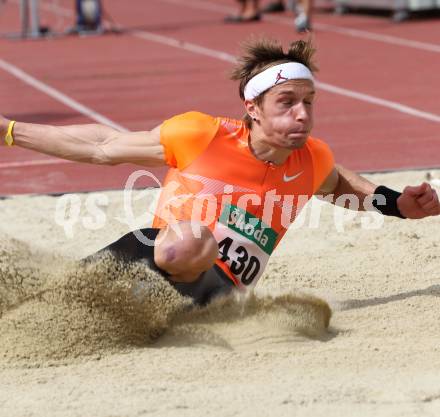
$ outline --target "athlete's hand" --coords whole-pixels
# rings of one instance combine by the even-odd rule
[[[7,132],[8,126],[10,121],[4,117],[0,114],[0,140],[1,142],[4,138]]]
[[[440,215],[440,204],[437,192],[427,183],[425,182],[418,186],[406,186],[401,195],[397,200],[397,206],[402,215],[410,219],[419,219],[430,216]]]

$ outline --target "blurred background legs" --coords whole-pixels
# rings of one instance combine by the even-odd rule
[[[260,10],[258,6],[258,2],[256,1],[239,0],[241,4],[241,8],[240,13],[236,16],[228,16],[225,20],[229,22],[233,21],[237,23],[245,21],[256,20],[260,20],[260,13],[280,13],[289,10],[295,12],[295,17],[294,22],[296,30],[300,33],[310,31],[312,27],[311,23],[312,17],[313,0],[274,0],[268,3]]]
[[[240,9],[238,14],[234,15],[226,16],[224,20],[228,23],[242,23],[260,21],[261,17],[259,6],[259,0],[237,0],[240,4]]]
[[[287,9],[285,3],[284,5],[284,0],[276,0],[269,3],[262,9],[262,13],[276,13],[283,12]]]
[[[312,29],[311,20],[312,22],[313,0],[301,0],[297,2],[295,9],[296,9],[296,17],[294,21],[296,30],[300,33],[305,32],[311,31]]]
[[[103,32],[102,21],[102,5],[100,0],[76,0],[76,24],[71,28],[68,31],[69,34],[100,34]]]

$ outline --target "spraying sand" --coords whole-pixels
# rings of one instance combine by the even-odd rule
[[[290,231],[277,251],[255,293],[244,296],[237,294],[216,301],[206,308],[190,308],[190,301],[180,296],[161,278],[138,263],[123,265],[109,255],[85,265],[78,260],[110,243],[130,229],[124,221],[122,196],[120,192],[107,192],[104,206],[105,227],[86,228],[81,220],[70,225],[68,238],[54,215],[60,197],[19,197],[0,201],[0,416],[152,415],[191,416],[222,415],[379,416],[435,416],[440,414],[440,236],[440,220],[436,218],[413,222],[387,218],[382,228],[367,230],[363,226],[362,216],[347,218],[339,224],[331,207],[324,207],[317,228],[305,210],[304,226]],[[425,179],[425,171],[374,176],[373,181],[399,187]],[[154,192],[140,192],[134,205],[142,226],[146,220],[141,216]],[[79,194],[83,217],[87,215],[85,202],[89,195]],[[433,179],[440,178],[440,172],[432,172]]]
[[[0,314],[0,333],[2,337],[0,348],[0,364],[28,366],[44,366],[65,364],[91,355],[97,357],[135,347],[147,347],[170,327],[172,338],[177,344],[203,341],[207,344],[222,345],[231,349],[236,341],[233,335],[222,339],[221,334],[227,335],[235,326],[241,340],[246,327],[278,330],[285,329],[286,333],[317,336],[328,327],[331,313],[327,304],[315,297],[285,295],[276,297],[236,296],[216,302],[207,308],[199,309],[191,308],[191,300],[181,296],[155,272],[150,271],[141,263],[124,264],[109,254],[100,257],[86,264],[38,253],[41,267],[16,260],[30,260],[30,250],[22,243],[5,239],[3,245],[0,274],[2,278],[0,287],[2,303]]]

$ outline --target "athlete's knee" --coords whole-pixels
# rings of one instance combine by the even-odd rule
[[[218,245],[210,230],[205,226],[193,225],[188,222],[183,222],[173,226],[169,226],[161,231],[156,240],[154,256],[155,262],[159,268],[163,269],[171,275],[171,279],[182,282],[193,282],[205,271],[213,266],[218,255]]]

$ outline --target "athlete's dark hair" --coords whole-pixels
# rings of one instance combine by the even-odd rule
[[[315,49],[310,39],[306,41],[300,40],[291,43],[286,53],[279,41],[263,37],[264,38],[251,39],[243,43],[242,47],[243,52],[232,71],[231,78],[233,80],[239,81],[239,94],[241,99],[244,100],[244,88],[251,78],[270,67],[284,63],[293,62],[297,62],[302,64],[309,68],[312,73],[317,71],[318,69],[313,60]],[[253,100],[258,105],[262,105],[264,99],[265,91]],[[244,115],[244,119],[248,126],[251,126],[252,120],[248,115]]]

